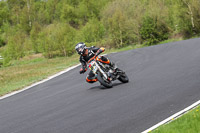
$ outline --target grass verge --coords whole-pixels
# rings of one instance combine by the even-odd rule
[[[9,67],[6,67],[0,68],[0,96],[4,95],[13,91],[15,91],[23,88],[33,83],[41,80],[47,78],[47,77],[65,69],[68,67],[78,64],[78,56],[74,55],[74,56],[66,58],[67,57],[62,57],[51,59],[47,59],[43,57],[38,57],[30,59],[31,58],[27,58],[12,62],[13,65]]]
[[[198,107],[190,111],[181,117],[180,117],[173,121],[167,124],[163,125],[159,127],[153,131],[151,132],[154,133],[200,133],[200,106],[198,106]]]

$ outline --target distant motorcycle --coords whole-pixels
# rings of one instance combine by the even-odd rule
[[[129,79],[125,72],[121,70],[118,67],[116,70],[107,64],[104,64],[99,61],[100,58],[98,57],[94,58],[92,58],[88,61],[87,66],[97,77],[98,81],[104,86],[108,88],[112,88],[113,85],[112,82],[113,81],[117,79],[122,82],[125,83],[129,82]]]

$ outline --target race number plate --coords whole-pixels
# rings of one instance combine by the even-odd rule
[[[97,66],[95,61],[92,61],[90,64],[89,68],[90,68],[95,74],[97,70]]]

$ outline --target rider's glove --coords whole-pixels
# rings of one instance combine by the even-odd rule
[[[96,53],[95,57],[96,55],[96,57],[100,54],[105,51],[105,48],[101,47]]]
[[[81,74],[85,73],[87,69],[85,69],[81,68],[80,70],[80,74]]]

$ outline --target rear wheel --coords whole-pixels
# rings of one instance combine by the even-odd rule
[[[112,86],[113,86],[111,81],[107,81],[109,80],[103,78],[103,76],[100,72],[97,74],[97,78],[100,83],[104,86],[108,88],[112,88]]]
[[[129,82],[129,78],[128,77],[125,73],[125,71],[122,75],[121,73],[118,79],[120,81],[124,83],[128,83]]]

